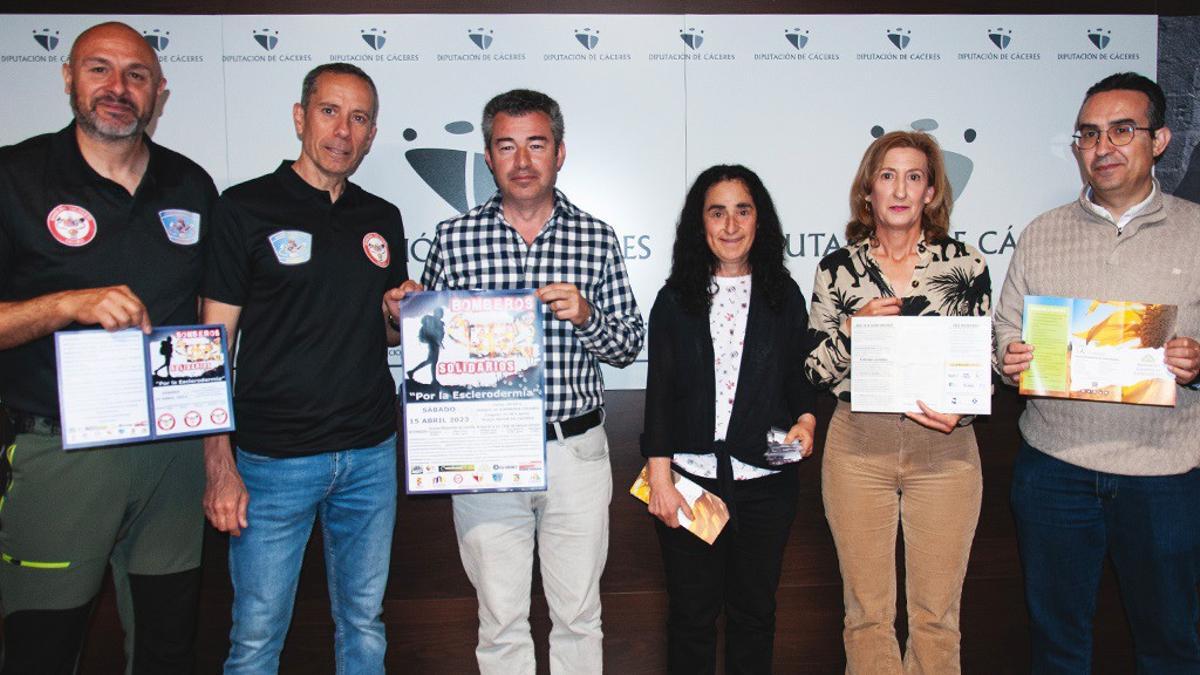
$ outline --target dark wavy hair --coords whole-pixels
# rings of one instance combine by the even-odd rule
[[[678,293],[683,308],[690,313],[708,314],[714,291],[712,279],[718,268],[718,260],[707,243],[704,219],[704,208],[707,191],[715,184],[730,180],[740,181],[749,191],[757,213],[756,233],[748,258],[754,287],[764,293],[768,304],[774,311],[782,307],[787,280],[790,276],[785,264],[785,240],[780,220],[770,195],[757,174],[742,165],[717,165],[702,171],[688,191],[677,225],[670,274],[665,284]]]

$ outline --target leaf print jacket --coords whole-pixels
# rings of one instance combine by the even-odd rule
[[[810,381],[820,387],[828,387],[841,400],[850,401],[851,340],[842,329],[842,322],[873,298],[901,296],[902,300],[901,314],[907,316],[988,316],[991,309],[991,281],[984,256],[974,247],[950,238],[918,243],[918,259],[909,288],[893,290],[870,251],[869,239],[850,244],[824,257],[818,264],[809,315],[809,336],[814,348],[806,359],[804,371]]]

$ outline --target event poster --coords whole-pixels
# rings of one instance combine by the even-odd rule
[[[1025,296],[1021,340],[1034,346],[1034,356],[1029,369],[1020,374],[1020,394],[1149,405],[1174,406],[1176,399],[1175,378],[1164,363],[1165,343],[1174,335],[1177,307],[1173,305],[1042,296]]]
[[[230,370],[224,326],[216,325],[157,327],[147,335],[134,328],[113,332],[102,330],[60,331],[55,333],[63,448],[73,449],[232,431],[234,427]]]
[[[991,414],[991,317],[965,316],[888,316],[852,318],[851,407],[855,412],[920,412],[917,400],[940,413],[965,414]]]
[[[406,489],[409,494],[543,490],[547,489],[544,408],[544,356],[541,303],[533,290],[447,291],[410,293],[400,304],[400,316],[404,378],[401,388],[405,419]]]

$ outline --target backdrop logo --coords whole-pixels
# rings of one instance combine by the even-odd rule
[[[494,30],[479,27],[468,30],[468,38],[481,50],[486,50],[492,45]]]
[[[576,29],[574,34],[576,39],[584,48],[590,51],[594,49],[598,44],[599,40],[599,31],[586,27],[582,29]]]
[[[971,177],[973,170],[973,160],[962,154],[947,149],[945,143],[946,137],[940,137],[944,162],[948,179],[951,184],[953,200],[957,200],[965,189]],[[939,123],[935,119],[924,118],[913,121],[909,126],[916,131],[931,132],[939,127]],[[966,143],[973,143],[977,137],[977,131],[972,128],[967,128],[961,136]],[[869,131],[874,138],[878,138],[885,133],[883,127],[876,125]]]
[[[901,27],[886,30],[887,39],[898,49],[903,50],[907,48],[911,40],[911,30],[907,30]]]
[[[809,39],[809,31],[798,28],[785,29],[785,36],[788,42],[797,50],[804,49]]]
[[[785,27],[782,32],[787,43],[792,49],[788,51],[765,51],[752,54],[752,59],[756,61],[787,62],[838,61],[842,56],[835,52],[827,52],[807,51],[806,48],[810,42],[811,31],[800,27]]]
[[[1112,47],[1112,30],[1101,27],[1086,29],[1086,35],[1092,49],[1088,51],[1072,52],[1062,52],[1057,55],[1058,60],[1099,61],[1138,61],[1143,59],[1142,53],[1135,51],[1114,51],[1109,47]]]
[[[1002,27],[986,28],[987,39],[993,48],[985,51],[966,51],[957,53],[957,59],[961,61],[979,61],[990,62],[1013,61],[1041,61],[1042,53],[1034,51],[1024,51],[1010,50],[1013,39],[1013,30]]]
[[[279,41],[279,31],[267,28],[262,29],[256,29],[252,31],[253,38],[264,50],[271,51],[275,49]]]
[[[441,147],[408,149],[405,153],[405,158],[416,173],[434,192],[459,212],[464,212],[488,199],[495,192],[496,186],[482,153],[473,150]],[[451,135],[465,137],[476,129],[469,121],[455,121],[445,125],[443,129]],[[409,128],[404,130],[403,137],[407,142],[415,141],[418,136],[416,129]],[[411,251],[412,258],[422,262],[428,251],[417,251],[415,243]]]
[[[465,212],[491,198],[497,188],[483,154],[474,150],[443,147],[411,148],[404,153],[407,162],[427,186],[458,212]],[[652,257],[651,235],[624,235],[621,239],[624,255],[627,260],[643,260]],[[429,232],[422,232],[417,236],[406,241],[410,261],[423,263],[427,260],[431,244]],[[445,124],[444,131],[471,144],[469,135],[476,130],[471,122],[459,120]],[[409,127],[403,131],[403,138],[409,142],[415,141],[419,135],[415,129]],[[390,364],[398,365],[399,353],[389,349]]]
[[[1001,27],[988,30],[988,38],[997,48],[1004,50],[1008,48],[1011,43],[1012,37],[1012,31]]]
[[[58,45],[60,40],[59,35],[59,31],[47,28],[43,28],[38,30],[33,31],[33,40],[47,51],[53,51]]]
[[[1090,42],[1099,50],[1104,50],[1109,44],[1111,40],[1111,30],[1107,30],[1103,28],[1088,29],[1087,36]]]
[[[163,51],[168,45],[170,41],[170,32],[156,28],[146,31],[141,31],[146,42],[157,52]]]
[[[684,30],[680,30],[680,36],[683,41],[690,49],[694,50],[699,49],[704,40],[704,31],[694,28],[688,28]]]
[[[386,35],[387,31],[374,28],[360,30],[361,37],[366,44],[374,50],[378,50],[382,48],[387,40]]]

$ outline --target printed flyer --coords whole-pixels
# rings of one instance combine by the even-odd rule
[[[1029,369],[1021,373],[1020,394],[1149,405],[1174,406],[1176,399],[1176,380],[1164,363],[1165,343],[1174,335],[1177,306],[1121,301],[1107,301],[1047,296],[1025,296],[1021,340],[1034,346],[1034,356]]]
[[[408,294],[399,306],[404,374],[401,390],[405,420],[406,491],[411,494],[545,490],[547,486],[544,409],[544,361],[542,307],[533,290],[441,291]]]
[[[883,412],[894,413],[919,412],[918,400],[937,412],[959,414],[991,414],[991,361],[992,337],[990,317],[968,316],[883,316],[852,318],[853,348],[851,354],[851,409],[856,412]]]
[[[101,330],[58,331],[55,336],[63,448],[73,449],[232,431],[234,427],[230,370],[224,326],[218,325],[156,327],[147,336],[135,328],[112,332]]]

